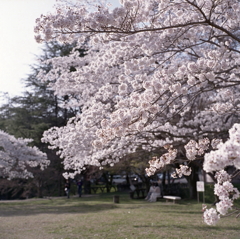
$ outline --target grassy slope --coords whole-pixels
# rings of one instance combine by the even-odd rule
[[[168,203],[161,201],[154,203],[149,203],[142,200],[130,200],[128,194],[120,194],[120,204],[113,204],[113,193],[109,194],[99,194],[93,197],[73,198],[68,199],[64,198],[57,198],[51,199],[0,202],[0,239],[66,239],[75,239],[79,238],[88,239],[96,238],[105,239],[126,239],[124,238],[133,239],[137,238],[142,239],[153,239],[164,238],[168,239],[175,238],[187,238],[191,239],[198,238],[220,238],[235,239],[240,238],[239,231],[240,220],[233,217],[229,217],[222,219],[218,225],[214,227],[209,227],[202,222],[201,204],[191,201],[182,201],[177,204]]]

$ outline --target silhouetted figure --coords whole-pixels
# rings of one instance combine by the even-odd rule
[[[77,181],[78,193],[79,197],[83,196],[82,195],[82,187],[83,183],[81,179]]]
[[[68,180],[66,180],[65,187],[65,191],[68,199],[69,197],[70,199],[70,181]]]

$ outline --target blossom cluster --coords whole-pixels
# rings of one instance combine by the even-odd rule
[[[210,142],[208,138],[204,138],[199,140],[198,143],[194,140],[190,140],[184,147],[186,151],[186,156],[190,161],[196,159],[196,155],[203,155],[205,151],[209,148],[209,144]]]
[[[31,147],[27,145],[33,140],[20,138],[17,139],[13,136],[6,133],[7,132],[0,131],[0,177],[6,177],[10,179],[15,178],[24,178],[33,177],[32,173],[28,171],[26,166],[34,167],[39,166],[42,170],[48,166],[50,162],[47,158],[46,154],[42,152],[36,147]]]
[[[146,168],[146,172],[148,176],[154,175],[156,171],[173,162],[177,155],[177,150],[170,147],[168,150],[168,152],[164,154],[160,157],[159,158],[155,157],[151,158],[153,159],[149,161],[149,168]]]
[[[211,209],[205,209],[204,212],[204,216],[203,214],[204,220],[204,222],[209,225],[216,225],[216,224],[220,218],[220,216],[214,208],[209,208]]]
[[[190,167],[186,165],[180,165],[180,167],[175,169],[177,170],[176,171],[173,175],[175,177],[179,177],[180,179],[183,175],[188,176],[190,175],[192,171]]]
[[[229,181],[231,181],[231,177],[230,176],[226,171],[222,170],[216,173],[216,176],[217,182],[214,187],[214,194],[218,196],[219,200],[220,201],[216,203],[216,209],[213,208],[209,209],[205,209],[203,217],[204,217],[204,221],[209,225],[215,225],[220,218],[220,215],[225,215],[229,212],[228,211],[232,209],[233,203],[234,200],[239,198],[240,194],[237,188],[234,188],[233,184]]]
[[[237,169],[240,169],[240,124],[234,124],[232,128],[229,131],[229,139],[224,143],[219,143],[217,147],[218,149],[209,153],[205,154],[205,158],[203,168],[206,172],[210,172],[222,170],[223,169],[227,166],[233,166]]]

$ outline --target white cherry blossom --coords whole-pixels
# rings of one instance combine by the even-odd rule
[[[149,152],[157,149],[161,152],[151,161],[147,174],[151,175],[164,166],[177,160],[177,148],[185,145],[186,161],[192,161],[200,157],[204,157],[203,169],[207,172],[221,172],[227,165],[240,169],[239,151],[240,135],[239,119],[240,105],[240,61],[239,44],[240,4],[238,0],[207,1],[171,0],[146,1],[140,0],[136,1],[122,0],[119,7],[112,9],[106,4],[93,1],[80,1],[73,5],[60,4],[54,13],[43,15],[36,20],[35,37],[38,42],[56,40],[65,43],[77,42],[77,48],[83,48],[87,51],[85,57],[79,57],[79,52],[75,50],[68,56],[55,58],[47,62],[52,65],[52,69],[47,75],[39,74],[42,80],[49,81],[56,94],[61,96],[69,95],[70,101],[66,107],[81,107],[81,114],[70,120],[65,127],[50,129],[44,133],[43,141],[49,143],[52,148],[59,149],[59,153],[64,160],[64,168],[73,170],[72,177],[88,165],[102,166],[107,164],[111,165],[122,159],[127,155],[140,149]],[[205,210],[205,223],[215,225],[219,218],[216,210]],[[230,207],[231,202],[218,204],[219,211],[224,214]],[[166,154],[161,148],[167,144],[173,145]],[[226,177],[222,175],[218,185],[227,190],[223,185]],[[226,138],[226,132],[230,129],[229,141]],[[216,185],[216,193],[221,194],[218,190]],[[237,198],[237,191],[233,190]],[[73,67],[74,71],[69,70]]]
[[[0,131],[0,176],[5,177],[9,179],[16,178],[26,178],[33,177],[32,173],[27,170],[27,166],[34,167],[40,166],[42,170],[48,166],[50,162],[47,158],[46,154],[42,152],[36,147],[31,147],[27,145],[33,140],[29,139],[25,139],[21,138],[16,139],[14,136],[10,135],[3,131]]]

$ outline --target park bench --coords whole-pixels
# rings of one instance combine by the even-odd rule
[[[166,201],[172,200],[173,202],[174,204],[176,200],[181,200],[181,197],[177,196],[163,196],[164,199],[166,199]]]

